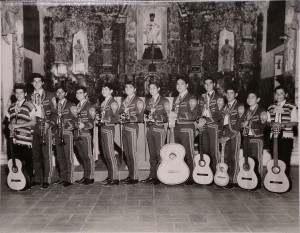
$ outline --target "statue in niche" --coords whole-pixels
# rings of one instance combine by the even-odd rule
[[[9,33],[11,34],[15,34],[16,30],[15,20],[15,16],[19,11],[20,6],[17,4],[7,4],[3,3],[2,5],[1,3],[1,24],[2,34],[2,38],[8,45],[10,44],[7,37]]]
[[[195,29],[191,31],[192,41],[192,43],[196,43],[198,44],[200,43],[201,31],[202,30],[196,29]]]
[[[73,73],[76,74],[87,74],[88,72],[88,58],[89,54],[88,53],[87,40],[87,36],[85,32],[81,30],[79,32],[74,35],[73,42]]]
[[[163,57],[162,52],[159,46],[160,44],[161,46],[160,35],[160,27],[155,21],[154,23],[155,15],[154,13],[150,13],[150,22],[149,22],[144,26],[143,31],[146,37],[146,41],[144,44],[146,48],[145,49],[143,55],[143,59],[152,59],[152,55],[153,57],[153,59],[162,59]],[[150,45],[151,43],[155,44],[157,44],[152,46]],[[155,46],[154,47],[154,48],[151,47]],[[151,51],[154,50],[154,52]]]
[[[226,38],[225,43],[222,47],[220,53],[222,62],[221,65],[221,70],[224,71],[232,71],[231,68],[232,64],[233,52],[233,47],[229,44],[229,40],[227,39]]]
[[[200,66],[203,59],[203,46],[200,45],[202,44],[198,44],[197,47],[195,44],[193,45],[189,48],[190,52],[190,56],[191,66]]]
[[[112,32],[108,26],[103,32],[103,43],[106,44],[111,44],[112,40],[111,37],[112,39]]]
[[[234,57],[234,36],[233,32],[230,32],[225,29],[227,28],[225,28],[220,32],[219,47],[219,52],[218,67],[218,71],[224,73],[224,72],[233,71]]]
[[[243,38],[247,39],[251,39],[252,38],[252,34],[253,26],[249,23],[247,23],[243,25],[242,28],[242,32]]]

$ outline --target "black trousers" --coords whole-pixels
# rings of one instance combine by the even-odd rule
[[[290,166],[291,156],[293,148],[293,139],[291,138],[282,138],[282,135],[279,135],[278,140],[278,159],[283,161],[286,165],[286,174],[289,178],[290,172]],[[273,147],[273,138],[271,141],[271,152],[272,158],[274,158]]]
[[[15,157],[21,160],[23,168],[26,172],[31,182],[33,177],[33,165],[32,152],[31,148],[25,145],[19,145],[15,144],[13,149],[14,151]]]

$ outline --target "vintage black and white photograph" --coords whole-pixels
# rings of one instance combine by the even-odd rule
[[[169,0],[4,0],[0,2],[1,19],[0,68],[1,90],[0,233],[25,232],[57,232],[202,232],[250,232],[299,233],[299,174],[298,95],[300,23],[300,2],[296,0],[243,1]]]

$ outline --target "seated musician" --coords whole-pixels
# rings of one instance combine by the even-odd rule
[[[124,152],[126,159],[129,172],[129,176],[125,179],[120,181],[125,183],[126,185],[137,184],[139,175],[138,174],[138,157],[136,153],[137,151],[137,144],[138,130],[139,128],[138,123],[144,122],[143,121],[144,107],[144,103],[140,98],[136,96],[135,91],[136,93],[136,87],[134,82],[128,81],[125,85],[125,91],[127,95],[126,99],[122,101],[119,111],[120,119],[120,123],[123,124],[122,137]]]
[[[105,187],[110,187],[115,185],[119,185],[119,176],[118,171],[117,160],[114,152],[115,123],[116,125],[119,119],[118,112],[119,106],[117,102],[112,95],[114,88],[111,83],[105,83],[102,87],[102,94],[105,99],[101,104],[101,111],[100,116],[96,116],[96,124],[100,126],[101,138],[101,142],[102,149],[107,166],[108,172],[108,178],[101,184]]]
[[[249,106],[245,113],[244,121],[241,125],[243,129],[243,135],[249,135],[249,146],[248,150],[249,152],[249,156],[253,158],[256,164],[256,168],[258,168],[258,172],[260,176],[260,181],[262,180],[263,172],[263,143],[264,143],[263,139],[267,118],[267,112],[258,104],[260,100],[260,97],[257,91],[250,91],[248,94],[247,102]]]
[[[196,97],[189,93],[187,87],[188,89],[188,83],[187,78],[181,77],[177,79],[177,83],[176,88],[179,94],[174,100],[172,109],[177,115],[177,123],[174,130],[175,143],[179,143],[185,148],[186,154],[185,158],[190,171],[190,175],[188,179],[185,183],[185,185],[193,185],[194,183],[192,176],[193,171],[194,167],[194,163],[193,159],[195,154],[194,149],[195,128],[194,123],[197,117],[198,110],[198,106]]]
[[[237,187],[237,176],[239,167],[238,166],[239,156],[241,141],[240,128],[242,123],[244,119],[245,110],[243,104],[239,103],[236,99],[238,95],[237,90],[233,87],[229,87],[226,92],[226,96],[228,103],[224,107],[222,113],[222,118],[220,122],[220,143],[226,142],[225,151],[225,162],[229,168],[228,174],[230,179],[230,183],[225,187],[230,188]]]
[[[75,145],[78,151],[78,155],[79,155],[83,163],[83,167],[84,171],[83,178],[75,182],[84,185],[89,185],[94,183],[94,161],[92,147],[92,139],[91,130],[93,129],[94,125],[95,109],[93,105],[87,99],[87,89],[83,86],[79,86],[76,90],[76,97],[79,102],[77,106],[77,119],[75,123],[76,127],[74,138]]]
[[[141,182],[147,183],[151,183],[155,186],[161,182],[157,179],[157,169],[159,164],[160,158],[160,150],[165,143],[165,130],[164,123],[166,123],[168,119],[167,115],[169,111],[170,105],[168,99],[167,99],[159,95],[160,88],[159,83],[155,82],[149,82],[149,91],[152,97],[152,98],[146,100],[145,121],[147,128],[147,137],[148,145],[150,156],[150,172],[149,177]]]
[[[290,174],[290,166],[291,156],[293,148],[293,138],[294,136],[293,131],[293,127],[296,127],[298,125],[298,121],[297,106],[287,101],[287,95],[288,97],[287,89],[283,86],[277,86],[274,91],[275,95],[276,104],[272,104],[268,109],[267,115],[268,115],[267,121],[269,127],[277,127],[281,130],[278,136],[278,159],[283,161],[286,165],[286,174],[289,178]],[[271,145],[271,153],[273,156],[273,145]]]
[[[25,162],[25,168],[26,172],[30,179],[30,183],[28,184],[27,188],[29,188],[33,177],[33,169],[32,152],[31,150],[33,137],[32,132],[32,128],[36,122],[34,105],[29,101],[28,102],[25,98],[27,94],[26,88],[24,84],[16,84],[14,87],[14,94],[17,100],[15,103],[11,104],[8,110],[9,117],[10,123],[9,128],[13,137],[14,144],[12,154],[13,152],[15,157]]]
[[[71,186],[74,181],[74,169],[73,146],[73,132],[75,125],[77,113],[76,105],[72,102],[66,99],[67,93],[67,88],[62,85],[55,86],[55,90],[58,101],[55,105],[55,109],[51,117],[50,126],[53,127],[53,131],[55,136],[55,140],[57,156],[57,163],[60,169],[60,180],[53,183],[57,184],[61,184],[65,187]]]

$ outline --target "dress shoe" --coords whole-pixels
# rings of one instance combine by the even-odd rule
[[[81,179],[74,182],[77,183],[79,184],[82,183],[87,179],[84,177]]]
[[[50,184],[45,182],[44,181],[41,187],[41,189],[45,189],[49,187]]]
[[[229,189],[237,187],[239,185],[232,183],[230,183],[224,187],[227,189]]]
[[[138,182],[138,180],[130,179],[126,181],[125,184],[126,185],[131,185],[139,183]]]
[[[119,185],[119,180],[113,180],[109,183],[101,185],[104,187],[111,187],[117,185]]]
[[[121,182],[125,182],[125,184],[128,180],[132,180],[130,179],[132,178],[128,177],[125,179],[119,181]]]
[[[90,179],[86,178],[84,182],[81,183],[84,185],[90,185],[94,183],[94,179]]]
[[[64,182],[63,187],[68,187],[74,184],[71,184],[73,183],[68,182]]]
[[[184,183],[186,186],[194,185],[196,183],[192,180],[189,180]]]
[[[40,186],[41,184],[42,183],[33,181],[31,184],[31,187],[36,186]]]
[[[154,178],[148,177],[147,179],[143,180],[140,181],[143,183],[152,183],[154,180]]]
[[[62,180],[58,180],[52,183],[53,184],[61,184],[65,182]]]
[[[98,182],[101,184],[106,184],[112,181],[111,180],[108,176],[105,180]]]
[[[157,185],[161,183],[159,179],[155,178],[152,183],[153,185]]]

